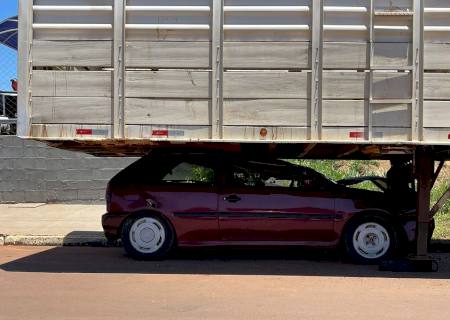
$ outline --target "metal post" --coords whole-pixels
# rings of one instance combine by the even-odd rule
[[[312,29],[311,42],[312,46],[311,57],[311,86],[310,109],[310,140],[321,140],[321,129],[322,97],[322,87],[323,65],[323,17],[324,13],[323,0],[317,0],[312,2]]]
[[[431,188],[434,172],[434,162],[430,154],[422,148],[416,150],[415,161],[416,166],[415,171],[418,182],[417,199],[417,215],[416,238],[417,243],[416,246],[416,254],[419,258],[427,256],[428,232],[430,217],[430,200]]]
[[[423,89],[424,67],[424,4],[423,0],[414,0],[414,13],[413,28],[412,51],[412,110],[411,137],[413,141],[419,141],[423,140]]]
[[[223,136],[223,44],[224,38],[223,34],[224,26],[224,0],[214,0],[213,5],[212,22],[211,20],[212,28],[211,55],[211,65],[212,69],[211,82],[211,119],[212,131],[211,135],[212,139],[221,139]]]
[[[113,123],[112,138],[125,138],[125,113],[124,109],[125,99],[125,87],[124,83],[125,79],[125,24],[126,18],[125,14],[126,0],[114,0],[114,82],[113,91],[113,108],[112,117]]]
[[[6,99],[5,95],[2,95],[2,113],[3,111],[2,115],[5,116],[6,116]]]
[[[18,108],[18,117],[17,134],[21,137],[26,137],[30,136],[31,124],[31,117],[32,97],[31,93],[32,65],[32,47],[33,31],[32,27],[33,23],[33,0],[24,0],[19,2],[19,24],[18,55],[20,58],[18,72],[18,83],[19,83],[17,104]]]

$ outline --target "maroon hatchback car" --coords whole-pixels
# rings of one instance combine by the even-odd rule
[[[312,169],[296,165],[284,160],[244,158],[223,152],[159,152],[155,151],[123,170],[109,182],[107,190],[107,211],[102,220],[106,237],[111,240],[121,239],[126,252],[135,259],[161,259],[175,246],[271,246],[290,245],[324,247],[342,246],[353,261],[363,263],[375,262],[387,257],[414,240],[414,211],[396,201],[386,193],[350,188],[333,182]]]

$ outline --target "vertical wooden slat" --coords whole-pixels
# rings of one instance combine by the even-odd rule
[[[33,32],[32,28],[33,22],[33,0],[24,0],[19,2],[19,34],[18,49],[20,60],[19,59],[18,81],[19,85],[18,92],[18,119],[17,134],[21,137],[30,137],[31,119],[32,97],[31,91],[32,87],[31,83],[32,77],[32,48]]]
[[[125,138],[125,118],[124,103],[125,91],[124,87],[125,71],[125,64],[124,66],[125,56],[124,52],[125,46],[125,12],[126,0],[115,0],[114,3],[114,70],[113,103],[112,117],[113,119],[113,128],[112,132],[113,138]]]
[[[369,80],[368,84],[369,94],[369,101],[367,105],[367,111],[368,128],[367,139],[371,142],[373,135],[373,106],[371,102],[373,99],[373,82],[374,76],[373,78],[374,58],[374,0],[370,0],[369,17],[369,43],[368,48],[369,52],[368,54],[369,68]]]
[[[211,124],[212,128],[211,139],[221,139],[223,136],[223,34],[224,12],[224,0],[213,0],[212,29],[211,54],[212,77],[211,78]]]
[[[411,121],[412,129],[412,141],[423,141],[423,121],[424,117],[423,113],[423,100],[424,66],[424,0],[414,0],[413,42],[412,65],[413,63],[412,80],[412,123]]]
[[[311,95],[310,118],[310,133],[309,138],[312,140],[320,140],[321,136],[322,89],[323,53],[323,0],[312,1],[312,38],[311,43],[312,47],[311,56]]]

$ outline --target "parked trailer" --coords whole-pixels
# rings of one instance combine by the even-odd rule
[[[179,144],[223,148],[314,158],[390,158],[400,155],[414,161],[417,184],[417,257],[430,269],[430,260],[426,259],[429,220],[449,196],[448,190],[430,213],[430,191],[443,163],[434,171],[434,161],[450,159],[450,0],[140,0],[24,0],[19,2],[19,60],[18,132],[21,137],[40,140],[61,148],[82,150],[97,155],[113,154],[118,155],[145,154],[150,146],[167,144],[176,148]]]
[[[188,0],[20,0],[20,41],[19,136],[38,140],[99,142],[166,141],[228,142],[355,143],[450,145],[450,0]]]

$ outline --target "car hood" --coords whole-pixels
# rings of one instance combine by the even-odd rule
[[[375,176],[368,176],[366,177],[359,177],[344,179],[337,181],[338,184],[344,186],[349,186],[356,185],[360,183],[368,181],[373,183],[376,186],[383,192],[387,191],[388,187],[388,185],[387,178],[383,177]]]

